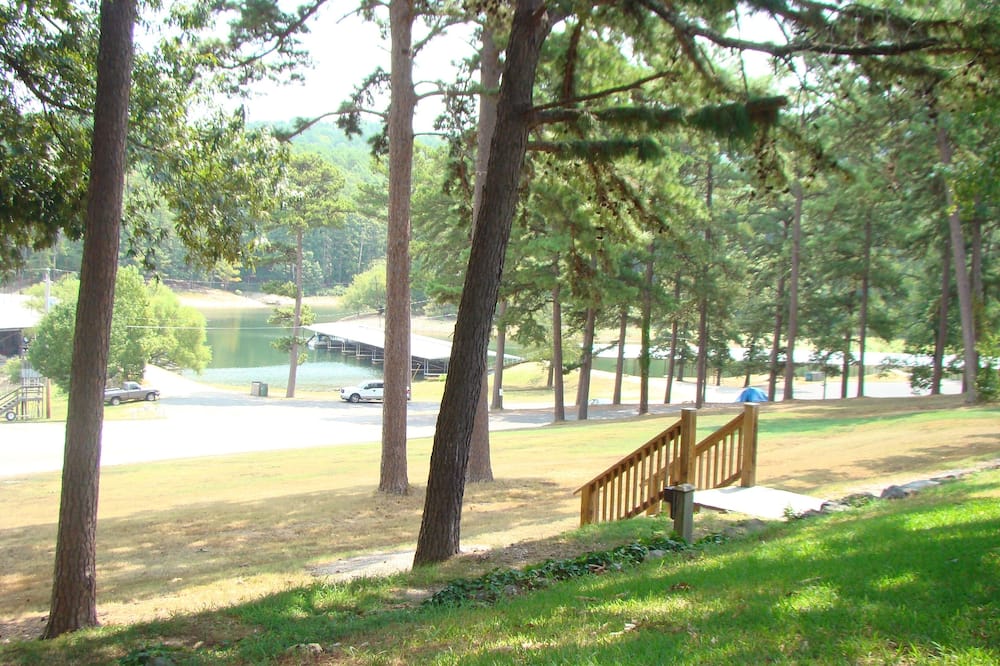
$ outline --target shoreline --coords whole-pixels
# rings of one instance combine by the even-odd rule
[[[291,298],[260,292],[243,292],[238,290],[233,292],[219,289],[206,289],[202,290],[174,290],[183,305],[200,310],[215,310],[249,308],[270,308],[286,305],[291,305],[295,302]],[[319,307],[328,308],[336,306],[339,302],[339,298],[331,296],[310,296],[303,298],[303,303],[314,308]]]

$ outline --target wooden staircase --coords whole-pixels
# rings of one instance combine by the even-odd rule
[[[738,483],[745,487],[754,486],[755,480],[759,404],[747,403],[742,412],[721,428],[696,444],[697,409],[683,408],[679,420],[654,438],[617,462],[575,491],[581,495],[581,525],[631,518],[643,513],[654,514],[660,512],[665,488],[689,483],[697,489],[720,488]]]

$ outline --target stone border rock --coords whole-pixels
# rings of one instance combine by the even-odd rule
[[[878,499],[889,500],[904,499],[928,488],[935,487],[945,483],[958,480],[979,472],[1000,469],[1000,458],[984,462],[970,468],[951,470],[938,473],[928,478],[914,480],[904,484],[887,486],[877,495],[869,492],[853,494],[837,500],[832,500],[824,503],[819,511],[809,511],[795,517],[805,517],[823,513],[840,511]]]

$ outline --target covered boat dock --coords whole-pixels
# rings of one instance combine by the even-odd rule
[[[313,332],[308,344],[313,349],[327,349],[353,355],[358,358],[368,358],[375,364],[384,362],[385,339],[383,330],[352,322],[333,322],[331,323],[318,323],[303,327]],[[436,377],[447,373],[451,354],[451,343],[433,338],[411,334],[411,370],[415,375],[421,373],[426,377]]]

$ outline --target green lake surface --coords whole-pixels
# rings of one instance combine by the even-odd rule
[[[185,375],[207,383],[233,385],[247,385],[248,391],[252,382],[263,382],[268,384],[272,393],[278,387],[283,388],[287,385],[289,354],[273,349],[271,342],[288,333],[288,329],[266,323],[272,308],[200,309],[206,320],[207,341],[212,350],[212,361],[200,375],[186,370]],[[305,390],[335,391],[341,387],[382,375],[382,366],[335,351],[309,349],[307,362],[298,367],[296,386]],[[317,311],[316,322],[335,321],[336,313]]]

